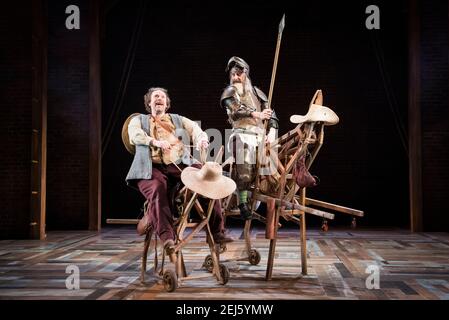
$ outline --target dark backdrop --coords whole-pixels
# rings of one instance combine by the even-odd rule
[[[381,31],[367,31],[365,25],[367,1],[330,3],[323,1],[301,1],[294,6],[278,1],[211,4],[198,2],[185,4],[143,1],[105,0],[101,2],[103,127],[104,143],[102,209],[103,223],[106,218],[136,218],[143,200],[139,194],[125,186],[124,179],[132,159],[122,146],[120,132],[123,121],[131,113],[143,111],[142,96],[150,86],[164,86],[169,89],[173,102],[173,111],[201,121],[204,128],[217,128],[222,131],[228,127],[224,110],[220,109],[218,99],[227,81],[224,71],[227,60],[235,54],[250,62],[253,82],[267,92],[271,75],[278,25],[283,13],[287,15],[274,98],[274,106],[281,119],[281,134],[294,127],[288,122],[291,114],[305,114],[314,90],[323,89],[326,103],[342,118],[340,124],[327,129],[325,143],[311,172],[320,176],[322,184],[309,192],[309,196],[364,210],[367,216],[358,223],[367,226],[408,227],[408,157],[403,142],[407,133],[408,55],[408,1],[375,1],[381,11]],[[48,79],[47,230],[87,229],[89,220],[89,37],[92,32],[88,17],[90,0],[48,0],[43,27],[48,29]],[[30,178],[32,91],[34,81],[32,37],[32,0],[5,1],[1,10],[0,91],[0,127],[3,150],[0,160],[0,239],[27,237],[30,219]],[[423,229],[427,231],[449,231],[449,203],[447,199],[449,184],[449,110],[448,102],[449,46],[448,0],[423,1],[419,3],[421,90],[419,94],[422,119]],[[79,5],[81,12],[81,30],[67,30],[65,8],[71,4]],[[132,37],[140,14],[143,18],[140,36]],[[349,217],[339,214],[334,224],[349,225]],[[308,225],[319,225],[320,221],[311,217]]]
[[[163,3],[148,3],[145,8],[138,2],[120,1],[106,15],[103,54],[103,132],[108,123],[115,123],[109,142],[104,145],[103,170],[103,218],[136,218],[143,200],[138,192],[126,187],[124,180],[132,159],[122,145],[120,135],[123,122],[131,113],[143,111],[143,96],[149,87],[162,86],[168,88],[172,101],[172,111],[202,122],[203,128],[216,128],[222,131],[229,127],[224,110],[219,107],[219,97],[228,80],[224,72],[228,59],[237,54],[250,64],[252,81],[268,94],[279,23],[283,13],[287,15],[273,101],[273,105],[281,121],[281,135],[295,126],[288,121],[292,114],[306,114],[311,97],[317,89],[323,89],[325,105],[330,106],[340,117],[341,121],[336,127],[327,127],[324,145],[311,171],[321,178],[321,186],[309,191],[309,196],[366,211],[366,216],[358,224],[370,226],[392,226],[405,227],[409,224],[408,193],[408,163],[406,146],[402,143],[398,128],[402,125],[407,131],[407,13],[405,1],[377,2],[381,9],[381,31],[368,31],[365,26],[367,2],[347,4],[318,1],[300,2],[294,6],[276,2],[268,3],[264,1],[216,5],[205,2],[175,6]],[[143,10],[145,19],[136,46],[132,66],[126,86],[121,85],[121,78],[126,70],[126,63],[139,15]],[[350,217],[338,214],[335,224],[349,225]],[[311,225],[320,223],[319,219],[309,218]],[[114,104],[123,92],[122,103]]]

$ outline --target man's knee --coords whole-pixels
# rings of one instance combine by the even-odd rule
[[[141,180],[138,184],[139,189],[142,194],[144,195],[147,200],[151,200],[155,198],[156,197],[167,196],[167,182],[156,179],[151,179],[153,180]]]

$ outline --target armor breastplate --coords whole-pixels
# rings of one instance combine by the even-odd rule
[[[245,95],[239,95],[241,103],[250,108],[254,109],[254,111],[261,112],[261,104],[259,100],[252,90],[250,91],[245,93]],[[253,126],[256,126],[260,128],[264,128],[263,123],[260,119],[256,119],[252,117],[247,117],[249,118],[243,118],[239,120],[234,122],[234,128],[243,128],[248,129]],[[239,88],[238,90],[239,94],[241,92]]]

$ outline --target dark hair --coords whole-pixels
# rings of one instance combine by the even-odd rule
[[[171,101],[169,97],[167,89],[159,87],[153,87],[148,90],[147,94],[145,94],[144,98],[144,102],[145,108],[147,111],[147,112],[151,113],[151,108],[150,106],[152,93],[156,91],[161,91],[165,93],[166,97],[167,108],[166,111],[171,107]]]

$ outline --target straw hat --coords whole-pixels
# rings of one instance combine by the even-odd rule
[[[339,123],[339,118],[334,111],[327,107],[323,106],[323,98],[322,91],[318,90],[315,94],[311,102],[308,113],[304,116],[299,115],[295,115],[291,116],[290,121],[295,124],[301,124],[307,122],[322,122],[326,125],[330,126]]]
[[[135,154],[135,146],[130,143],[130,141],[128,133],[128,126],[131,120],[136,116],[141,115],[138,113],[134,113],[126,119],[125,123],[123,125],[121,134],[123,145],[124,143],[126,150],[132,154]]]
[[[207,198],[216,200],[226,198],[236,190],[236,183],[231,179],[224,176],[223,174],[221,165],[215,162],[206,162],[201,169],[190,167],[184,169],[181,175],[181,179],[184,185],[189,189]]]

